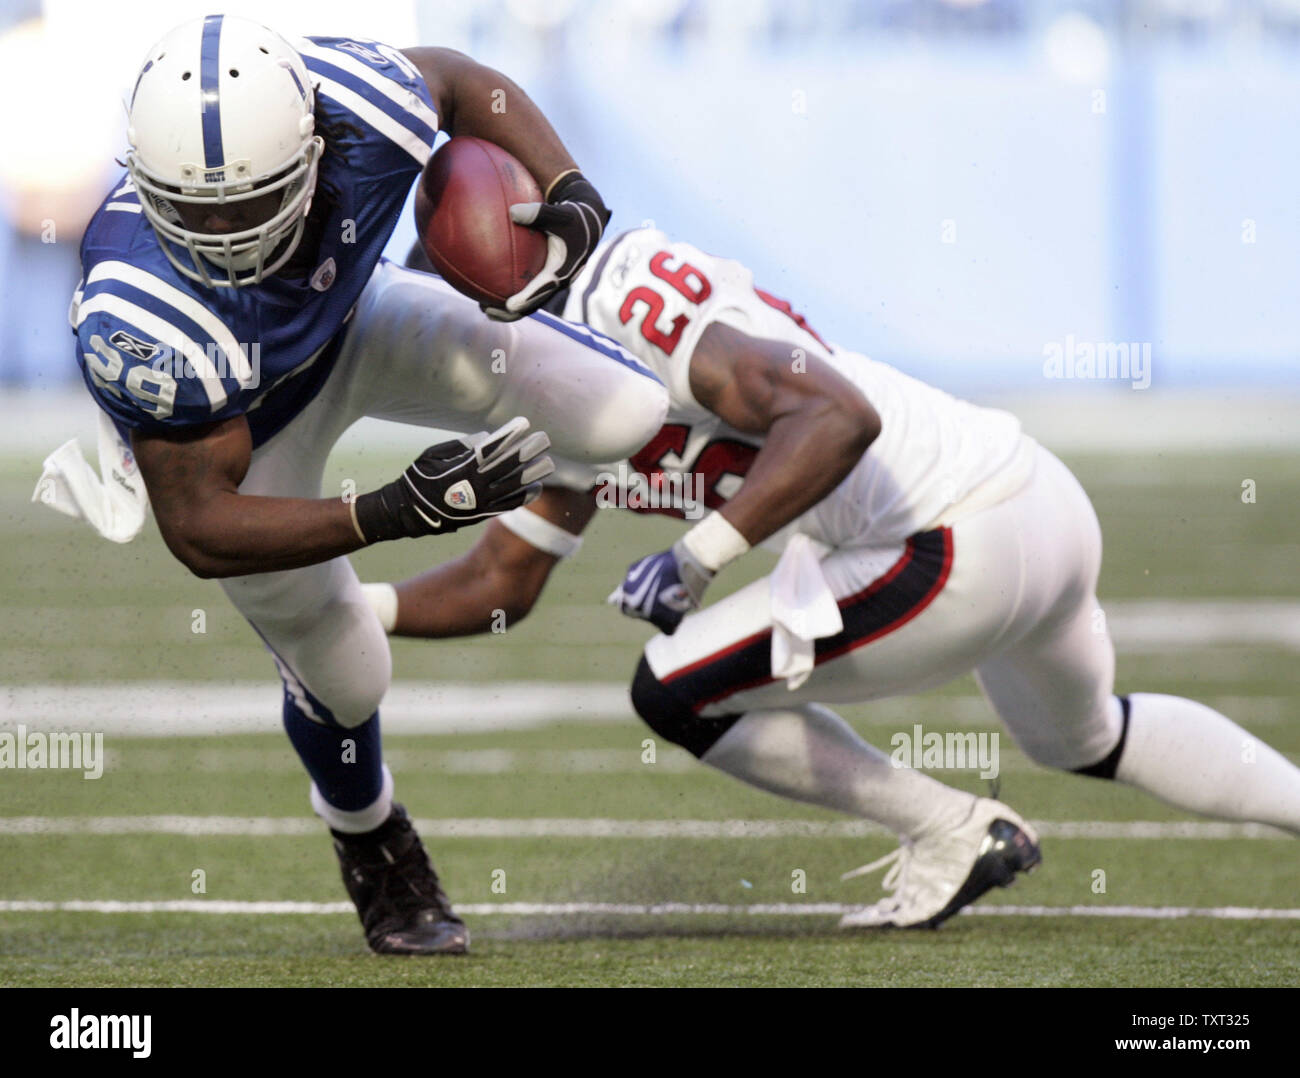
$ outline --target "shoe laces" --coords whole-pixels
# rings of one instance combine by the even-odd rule
[[[896,892],[906,885],[908,871],[912,862],[913,852],[911,840],[904,838],[896,849],[874,861],[842,874],[841,880],[845,881],[868,874],[888,865],[890,866],[880,883],[883,890]]]

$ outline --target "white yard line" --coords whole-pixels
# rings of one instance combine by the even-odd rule
[[[233,684],[164,682],[18,685],[0,688],[0,730],[22,723],[30,730],[71,729],[97,731],[113,737],[201,736],[279,731],[282,690],[270,679],[263,683]],[[477,683],[398,681],[392,686],[381,707],[385,731],[391,734],[461,734],[529,729],[557,722],[635,722],[625,683],[501,682]],[[1109,630],[1122,654],[1170,654],[1184,649],[1222,646],[1272,646],[1300,654],[1300,602],[1281,600],[1132,601],[1105,604]],[[981,697],[943,697],[940,704],[956,722],[993,726],[998,721]],[[915,711],[915,703],[902,697],[873,704],[869,721],[900,721]],[[1268,696],[1260,706],[1274,715],[1292,713],[1292,702]]]
[[[1267,599],[1227,600],[1134,600],[1103,602],[1108,630],[1122,653],[1154,653],[1175,651],[1181,648],[1222,644],[1277,646],[1300,653],[1300,601]]]
[[[265,683],[230,685],[164,682],[11,686],[0,689],[0,730],[24,723],[30,730],[67,729],[102,731],[107,735],[156,737],[279,732],[282,697],[279,683],[269,679]],[[504,682],[473,684],[465,683],[399,682],[392,686],[381,707],[385,732],[455,734],[527,729],[560,721],[636,721],[628,700],[628,686],[621,683]]]
[[[535,750],[491,749],[443,750],[416,747],[408,748],[385,746],[384,761],[395,774],[494,775],[555,774],[571,775],[644,773],[648,771],[679,773],[699,772],[702,765],[685,751],[661,745],[654,765],[641,762],[640,736],[628,739],[628,748]],[[104,767],[105,773],[136,774],[220,773],[301,774],[302,766],[286,741],[282,752],[269,752],[265,749],[227,746],[218,741],[201,747],[129,747],[105,750]]]
[[[517,903],[458,904],[457,911],[466,916],[621,916],[646,917],[712,915],[735,916],[839,916],[862,907],[843,903],[781,903],[744,905],[672,903],[642,904],[586,902],[578,903]],[[0,900],[0,913],[73,912],[124,914],[193,913],[227,915],[356,915],[353,905],[347,902],[191,900],[144,901],[88,900],[53,901]],[[1300,920],[1300,909],[1232,907],[1052,906],[989,905],[962,909],[962,915],[981,916],[1068,917],[1166,919],[1206,918],[1230,920]]]
[[[1300,446],[1300,399],[1291,389],[1229,389],[1210,387],[1117,393],[1096,386],[1097,392],[1071,393],[1067,402],[1059,392],[1019,389],[998,384],[974,395],[977,402],[1012,411],[1022,420],[1026,430],[1054,451],[1125,455],[1132,473],[1159,471],[1164,463],[1153,454],[1204,453],[1208,451],[1281,451]],[[70,437],[79,436],[92,453],[96,442],[95,406],[80,384],[52,389],[30,390],[12,389],[0,394],[0,453],[44,456]],[[338,456],[364,452],[417,453],[434,438],[429,430],[396,423],[364,418],[347,432],[333,452]]]
[[[438,818],[413,821],[425,839],[514,839],[537,838],[608,839],[837,839],[885,836],[886,830],[868,821],[820,821],[765,819],[688,820],[585,818]],[[0,835],[163,835],[260,837],[324,835],[324,824],[310,817],[266,817],[143,815],[139,816],[0,816]],[[1042,838],[1073,839],[1167,840],[1172,839],[1291,839],[1286,833],[1263,825],[1194,821],[1030,821]]]

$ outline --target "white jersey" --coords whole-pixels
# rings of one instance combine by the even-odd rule
[[[1032,451],[1015,415],[966,403],[881,363],[824,342],[789,305],[756,287],[751,271],[736,261],[716,257],[650,228],[623,233],[596,253],[573,284],[563,314],[567,320],[584,323],[622,345],[655,372],[668,388],[670,403],[664,427],[632,460],[602,470],[619,477],[633,476],[645,504],[628,506],[684,516],[702,500],[704,508],[717,509],[737,492],[764,439],[736,430],[698,403],[691,390],[689,374],[693,351],[707,325],[719,321],[755,337],[789,343],[793,364],[812,356],[826,362],[860,389],[882,419],[882,432],[848,476],[834,491],[795,522],[796,529],[834,547],[885,545],[954,520],[964,511],[1004,500],[1023,485],[1032,466]],[[601,484],[597,469],[577,469],[561,464],[557,476],[564,485],[587,489]],[[673,505],[645,495],[646,489],[671,496]]]

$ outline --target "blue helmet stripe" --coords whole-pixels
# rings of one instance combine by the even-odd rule
[[[141,70],[134,85],[131,100],[131,106],[133,106],[136,94],[138,93],[138,88],[144,74],[148,72],[154,64],[154,60],[150,59]]]
[[[219,44],[223,15],[212,15],[205,18],[202,31],[200,84],[201,90],[201,114],[205,161],[205,167],[209,169],[220,168],[224,163],[224,152],[221,129],[218,88],[219,82]]]

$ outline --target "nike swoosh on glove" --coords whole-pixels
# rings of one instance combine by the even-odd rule
[[[552,191],[546,203],[521,203],[510,206],[510,216],[514,223],[543,232],[547,239],[547,258],[541,271],[518,292],[507,299],[504,308],[481,305],[488,317],[501,321],[512,321],[538,310],[556,293],[569,285],[598,245],[611,214],[593,185],[576,171],[561,178]]]
[[[623,582],[607,599],[608,603],[618,607],[624,615],[652,622],[662,633],[672,635],[686,614],[699,608],[704,590],[713,574],[700,566],[678,542],[672,549],[643,557],[630,566]]]

